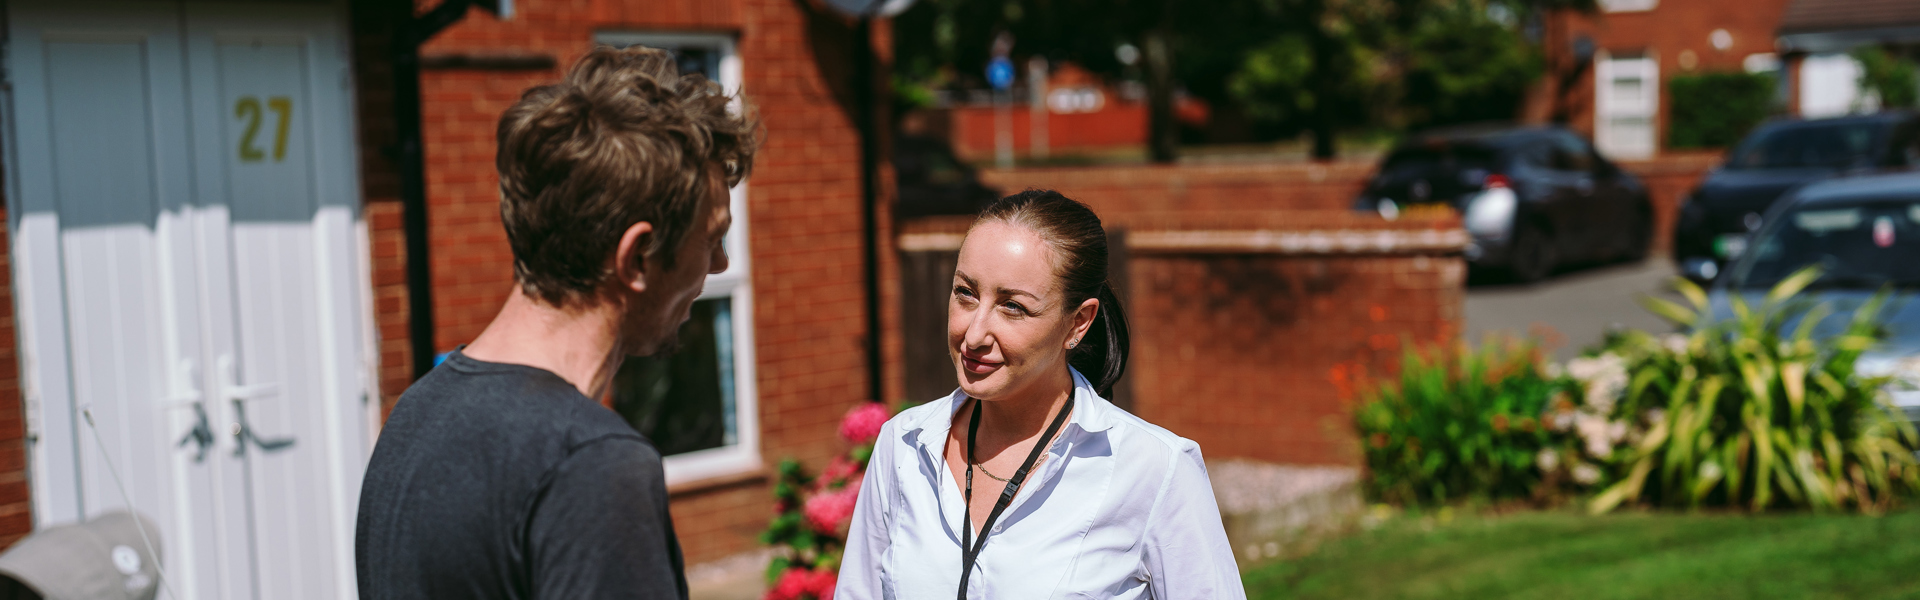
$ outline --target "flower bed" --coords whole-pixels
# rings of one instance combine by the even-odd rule
[[[1589,509],[1601,513],[1629,504],[1656,506],[1835,509],[1879,513],[1920,488],[1920,467],[1913,454],[1920,437],[1888,402],[1885,379],[1855,374],[1854,364],[1883,334],[1876,319],[1884,296],[1858,309],[1840,335],[1814,340],[1812,330],[1830,311],[1795,298],[1819,273],[1809,269],[1786,279],[1754,307],[1735,295],[1728,300],[1733,318],[1712,320],[1706,293],[1688,282],[1675,283],[1692,306],[1649,297],[1648,308],[1688,330],[1684,334],[1657,335],[1636,331],[1615,332],[1599,347],[1563,366],[1542,363],[1532,342],[1490,342],[1477,349],[1409,350],[1398,378],[1363,390],[1353,418],[1365,446],[1367,491],[1376,499],[1399,504],[1437,504],[1467,499],[1544,501],[1592,493]]]
[[[834,457],[818,476],[812,475],[797,460],[787,459],[779,465],[777,482],[774,488],[777,514],[761,537],[763,543],[774,546],[775,552],[766,574],[769,590],[765,600],[830,600],[833,594],[847,529],[855,509],[862,479],[880,428],[891,415],[885,406],[875,403],[864,403],[851,409],[843,419],[839,430],[840,436],[852,446],[846,455]]]

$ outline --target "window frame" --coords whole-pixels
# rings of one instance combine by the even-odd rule
[[[729,298],[733,356],[734,422],[734,444],[662,457],[668,487],[753,472],[762,468],[753,319],[752,260],[748,244],[751,221],[748,211],[748,183],[744,180],[729,191],[733,223],[724,244],[729,257],[728,270],[708,277],[699,300]],[[594,32],[593,43],[620,46],[640,45],[669,49],[691,46],[715,49],[720,55],[718,81],[729,95],[736,96],[730,108],[740,110],[738,95],[743,86],[743,69],[735,35],[708,33],[662,32],[640,30],[611,30]]]

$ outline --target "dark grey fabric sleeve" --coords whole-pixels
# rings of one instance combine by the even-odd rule
[[[672,529],[660,455],[638,437],[614,436],[595,440],[578,447],[554,469],[533,504],[527,534],[528,562],[536,599],[590,598],[687,599],[681,553]]]

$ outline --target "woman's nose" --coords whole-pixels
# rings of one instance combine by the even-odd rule
[[[986,305],[982,304],[973,311],[967,314],[968,323],[963,341],[965,349],[981,349],[990,347],[992,335],[990,328],[990,311]]]

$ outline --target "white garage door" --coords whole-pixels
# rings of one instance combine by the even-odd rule
[[[160,524],[171,592],[190,598],[352,598],[354,508],[370,436],[367,290],[353,141],[344,8],[324,3],[94,2],[26,0],[9,2],[9,191],[30,435],[35,517],[39,526],[76,521],[131,505]]]

